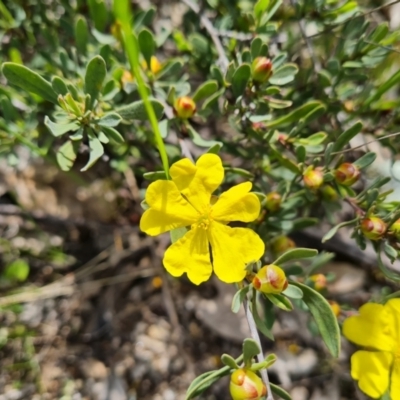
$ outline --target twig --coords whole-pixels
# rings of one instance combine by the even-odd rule
[[[312,47],[311,42],[307,36],[304,20],[300,19],[298,23],[303,39],[305,42],[314,67],[315,72],[319,72],[321,69],[321,65],[316,56]],[[295,8],[296,6],[296,0],[290,0],[291,2],[292,7]]]
[[[222,30],[218,30],[217,33],[220,37],[232,38],[233,39],[246,42],[247,41],[251,41],[255,36],[254,34],[241,32]]]
[[[256,325],[251,311],[248,302],[246,298],[244,301],[244,307],[245,313],[250,330],[252,338],[256,341],[260,349],[260,352],[257,357],[259,363],[264,362],[264,356],[260,339]],[[267,369],[261,369],[260,373],[263,380],[267,388],[267,395],[266,400],[273,400],[273,398],[270,384]]]
[[[206,15],[200,12],[200,7],[196,4],[191,1],[193,0],[182,0],[192,11],[199,15],[200,20],[206,30],[209,34],[215,46],[219,56],[219,63],[221,67],[225,72],[228,67],[229,62],[224,49],[217,32],[212,23],[207,17]]]

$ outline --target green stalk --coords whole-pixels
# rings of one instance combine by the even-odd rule
[[[149,99],[145,83],[141,74],[139,55],[139,47],[137,38],[133,32],[131,21],[133,21],[133,15],[128,0],[114,0],[114,13],[116,18],[120,24],[124,45],[133,74],[137,82],[139,93],[144,103],[147,114],[154,133],[158,150],[160,154],[163,166],[167,179],[169,179],[169,167],[168,158],[162,137],[159,128],[158,122],[152,105]]]
[[[13,17],[4,4],[2,0],[0,0],[0,12],[3,16],[6,21],[12,26],[15,24],[14,18]]]

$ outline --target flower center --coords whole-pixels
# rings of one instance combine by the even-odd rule
[[[196,227],[206,230],[210,227],[209,226],[213,219],[211,213],[211,208],[208,209],[204,211],[198,219],[195,224]]]

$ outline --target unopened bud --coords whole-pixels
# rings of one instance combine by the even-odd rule
[[[324,185],[321,190],[321,193],[324,200],[331,202],[337,201],[339,197],[337,192],[336,191],[332,186],[328,185]]]
[[[272,73],[272,64],[271,60],[265,57],[256,57],[252,63],[252,76],[254,81],[262,83],[265,82],[271,77]]]
[[[311,189],[315,190],[319,188],[320,188],[323,183],[323,173],[321,169],[315,168],[317,169],[311,169],[305,172],[303,176],[303,179],[305,186]]]
[[[266,124],[263,122],[253,122],[252,125],[252,127],[255,131],[260,132],[265,131],[267,128]]]
[[[233,400],[259,400],[263,396],[267,395],[267,389],[260,377],[257,374],[250,370],[244,369],[237,369],[232,373],[230,383],[230,393]]]
[[[277,255],[279,255],[285,252],[290,249],[295,248],[296,246],[295,242],[293,240],[286,236],[280,236],[276,238],[272,241],[271,247],[272,251]]]
[[[121,82],[124,84],[129,83],[134,81],[134,77],[130,71],[126,70],[124,70],[121,77]]]
[[[195,114],[196,110],[196,105],[193,99],[188,96],[184,96],[176,99],[174,105],[174,110],[176,114],[179,118],[186,119],[190,118],[191,117]]]
[[[309,278],[313,283],[314,289],[318,291],[320,291],[325,288],[327,284],[327,280],[325,275],[321,274],[315,274],[309,277]]]
[[[350,186],[352,185],[359,180],[360,176],[360,171],[357,166],[351,163],[342,163],[335,171],[335,178],[338,183],[343,185],[346,186]]]
[[[154,56],[151,57],[150,65],[150,69],[153,74],[157,74],[162,69],[162,65],[158,59]]]
[[[328,301],[333,312],[336,317],[338,317],[339,316],[341,312],[341,308],[339,304],[337,302],[329,300],[330,301]]]
[[[271,264],[263,267],[258,271],[253,280],[253,286],[258,290],[264,293],[271,294],[278,294],[285,290],[288,286],[288,282],[284,271],[279,267],[275,265]]]
[[[282,198],[280,194],[276,192],[271,192],[266,195],[266,209],[272,212],[278,211],[280,209]]]
[[[396,238],[400,240],[400,219],[399,219],[393,223],[390,227],[389,231],[396,236]]]
[[[365,219],[361,221],[360,228],[365,237],[371,240],[379,240],[385,233],[387,228],[386,224],[381,218],[377,217],[371,217],[369,218],[365,218]]]

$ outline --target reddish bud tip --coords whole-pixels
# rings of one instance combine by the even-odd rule
[[[335,171],[335,178],[338,183],[343,185],[346,186],[350,186],[352,185],[359,180],[361,174],[359,169],[354,164],[348,163],[342,163]]]
[[[384,234],[385,234],[387,227],[386,223],[380,218],[378,217],[371,217],[369,218],[365,218],[365,219],[361,221],[360,228],[365,237],[371,240],[377,240],[381,239]]]
[[[261,268],[258,272],[253,280],[253,286],[258,290],[264,293],[274,294],[278,294],[285,290],[288,286],[288,282],[284,271],[279,267],[275,265],[268,265]]]
[[[259,376],[251,370],[243,369],[237,369],[232,373],[230,383],[230,393],[233,400],[259,400],[263,396],[267,395],[267,391],[266,387]]]
[[[272,64],[271,60],[265,57],[256,57],[252,63],[252,76],[254,81],[262,83],[267,81],[270,77],[272,74]]]
[[[179,118],[186,119],[190,118],[195,114],[196,110],[196,105],[192,98],[188,96],[184,96],[179,98],[175,100],[174,107],[174,111],[175,113]]]
[[[305,172],[303,176],[303,181],[306,187],[313,190],[320,188],[323,183],[324,179],[322,170],[318,168],[314,169],[311,169]]]
[[[266,195],[266,207],[269,211],[274,212],[279,210],[281,205],[282,198],[280,194],[276,192],[271,192]]]

